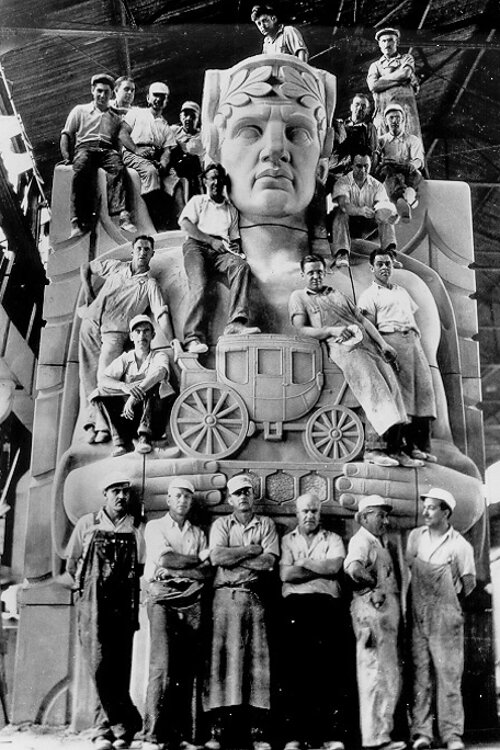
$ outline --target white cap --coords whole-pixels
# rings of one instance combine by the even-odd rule
[[[161,82],[155,82],[150,85],[149,90],[149,95],[156,94],[164,94],[168,96],[170,92],[169,87],[165,83]]]
[[[103,479],[101,483],[101,489],[104,491],[109,488],[116,485],[124,485],[128,487],[130,486],[131,482],[130,478],[125,474],[121,472],[117,471],[111,471]]]
[[[227,485],[228,492],[231,494],[240,489],[247,487],[253,488],[253,484],[251,478],[247,475],[241,474],[233,477],[228,480]]]
[[[378,507],[383,508],[389,512],[392,510],[392,505],[385,499],[379,495],[374,494],[372,495],[366,496],[361,499],[358,504],[358,514],[364,511],[368,508],[374,507]]]
[[[438,488],[432,488],[426,493],[421,494],[421,499],[430,498],[442,501],[454,512],[456,505],[456,501],[453,495],[448,491],[444,489]]]
[[[384,118],[391,111],[399,111],[404,118],[405,114],[403,107],[399,104],[395,102],[394,102],[387,105],[384,111]]]
[[[181,477],[174,477],[170,482],[168,488],[169,491],[174,488],[187,490],[194,494],[195,488],[191,481],[185,478]]]
[[[129,331],[131,332],[138,324],[143,323],[148,323],[154,331],[154,325],[148,315],[142,314],[138,314],[132,318],[129,324]]]
[[[198,118],[201,114],[201,110],[200,105],[193,101],[188,100],[183,103],[180,110],[181,112],[185,110],[190,110],[195,112],[198,116]]]

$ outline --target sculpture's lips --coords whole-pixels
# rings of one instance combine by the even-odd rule
[[[279,168],[277,169],[266,169],[258,173],[255,179],[256,181],[262,179],[268,178],[275,179],[285,179],[293,183],[293,176],[287,171]]]

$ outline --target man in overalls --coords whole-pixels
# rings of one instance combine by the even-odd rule
[[[476,583],[476,571],[472,546],[448,522],[457,503],[451,493],[441,488],[434,488],[420,497],[424,502],[423,510],[424,526],[414,529],[408,536],[407,559],[411,572],[412,655],[414,668],[414,696],[412,732],[414,750],[430,749],[433,736],[434,704],[436,708],[438,729],[442,742],[446,743],[448,750],[463,750],[464,715],[461,691],[461,684],[464,661],[464,634],[461,601],[472,592]]]
[[[141,718],[130,697],[129,689],[134,631],[138,628],[139,578],[142,572],[144,557],[143,531],[130,512],[130,479],[122,473],[111,471],[101,485],[106,502],[99,511],[82,516],[77,522],[67,547],[67,570],[75,579],[78,631],[82,651],[97,693],[96,719],[93,739],[95,750],[109,750],[129,747],[135,734],[142,726]]]
[[[394,561],[390,550],[386,532],[391,505],[379,495],[369,495],[360,500],[355,518],[361,527],[350,540],[344,566],[346,572],[353,580],[355,587],[351,609],[353,627],[356,639],[356,658],[362,742],[364,748],[390,750],[404,750],[406,743],[402,741],[392,741],[393,718],[400,692],[401,678],[398,654],[398,633],[400,617],[399,588]]]

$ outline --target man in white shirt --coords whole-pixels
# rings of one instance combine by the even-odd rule
[[[132,106],[135,95],[135,81],[130,77],[126,76],[122,76],[115,80],[114,93],[114,99],[111,100],[109,106],[118,112],[123,117]]]
[[[192,730],[199,723],[199,716],[194,717],[192,707],[199,711],[203,660],[201,649],[202,597],[210,571],[208,546],[205,533],[189,521],[195,488],[190,480],[177,476],[169,484],[167,498],[168,512],[162,517],[148,522],[145,529],[146,559],[144,577],[148,586],[147,603],[151,642],[148,685],[146,699],[144,723],[144,750],[159,750],[168,743],[194,750]],[[198,696],[192,694],[196,678]]]
[[[414,698],[412,724],[413,750],[430,750],[433,738],[433,725],[436,718],[441,741],[450,750],[463,750],[464,715],[461,688],[464,660],[464,634],[461,602],[472,592],[476,584],[476,571],[472,546],[449,523],[457,502],[450,492],[441,488],[433,488],[422,495],[424,525],[411,531],[408,539],[406,556],[411,572],[411,586],[412,652],[414,671]]]
[[[346,681],[334,679],[327,690],[323,680],[317,679],[314,670],[322,670],[324,674],[344,674],[350,665],[345,657],[348,648],[346,614],[338,578],[345,555],[344,545],[340,536],[323,528],[320,523],[321,505],[319,498],[312,492],[297,497],[296,504],[297,527],[283,537],[280,571],[284,601],[283,646],[284,662],[283,699],[285,715],[286,750],[298,750],[302,747],[323,747],[328,750],[344,750],[343,742],[331,739],[337,733],[345,733],[345,711],[347,707],[342,700]],[[298,644],[307,644],[307,648],[298,648]]]
[[[307,62],[309,56],[307,48],[301,33],[294,26],[284,25],[280,22],[274,6],[266,4],[267,5],[257,5],[252,8],[251,15],[251,19],[255,24],[260,32],[264,37],[262,54],[287,54],[295,56],[303,62]]]
[[[178,224],[188,237],[183,244],[183,256],[189,291],[189,306],[184,328],[184,344],[188,352],[200,354],[207,352],[206,333],[209,317],[206,300],[211,274],[216,272],[222,276],[230,291],[228,319],[224,335],[243,333],[259,333],[261,329],[248,327],[249,313],[248,292],[250,268],[241,251],[237,210],[224,195],[227,178],[224,168],[219,164],[209,164],[201,174],[206,194],[193,196],[182,211]]]
[[[332,236],[332,252],[337,266],[348,265],[351,237],[360,238],[377,228],[381,248],[396,251],[396,237],[394,225],[397,219],[397,213],[390,201],[384,186],[380,182],[370,175],[371,159],[368,154],[359,152],[354,156],[352,171],[337,180],[333,189],[332,198],[339,206],[333,211]]]
[[[134,346],[132,351],[123,353],[109,365],[99,376],[97,393],[90,398],[96,406],[101,409],[109,427],[114,445],[113,456],[121,456],[130,450],[132,437],[138,437],[136,450],[140,453],[149,453],[152,449],[151,441],[154,429],[154,423],[162,412],[161,399],[173,394],[173,390],[168,381],[169,371],[168,356],[163,350],[151,350],[151,342],[155,334],[154,326],[148,316],[142,314],[134,317],[129,323],[130,338]]]

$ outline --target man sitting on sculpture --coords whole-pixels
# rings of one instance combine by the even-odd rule
[[[352,168],[354,157],[358,154],[367,154],[371,157],[376,151],[378,139],[377,132],[370,117],[370,102],[368,96],[363,93],[356,93],[350,103],[350,116],[344,121],[336,119],[336,140],[333,151],[331,171],[335,174],[347,174]]]
[[[154,428],[158,423],[160,415],[165,416],[161,400],[172,394],[173,390],[168,381],[169,371],[168,356],[163,350],[151,350],[151,342],[155,334],[154,326],[147,315],[141,314],[134,317],[129,324],[130,338],[134,346],[133,350],[123,353],[117,358],[98,376],[98,392],[90,398],[97,408],[102,412],[110,430],[114,447],[113,456],[120,456],[132,449],[132,438],[137,438],[136,452],[149,453],[152,449],[151,441],[153,436]]]
[[[184,327],[184,342],[188,352],[201,354],[207,352],[206,333],[208,322],[206,299],[209,287],[210,273],[217,272],[224,276],[230,292],[228,319],[224,334],[260,333],[258,328],[248,326],[249,315],[248,292],[250,269],[241,251],[238,224],[238,212],[225,195],[227,177],[224,168],[219,164],[209,164],[202,174],[205,194],[192,197],[186,205],[179,219],[180,226],[187,236],[183,246],[184,265],[189,289],[189,308]]]
[[[96,260],[81,265],[81,276],[87,308],[81,313],[82,320],[80,330],[79,353],[80,379],[86,403],[97,387],[98,375],[117,357],[122,353],[129,333],[129,321],[150,308],[168,342],[173,336],[167,307],[157,281],[150,274],[150,262],[154,254],[154,240],[150,236],[138,235],[132,245],[132,259],[129,263],[117,260]],[[94,404],[88,403],[84,426],[88,443],[106,442],[110,436],[107,425],[96,419]],[[96,296],[92,285],[92,275],[102,276],[106,280]]]
[[[378,436],[384,436],[385,449],[381,449],[380,444],[369,438],[369,429],[365,447],[364,461],[382,466],[403,466],[413,468],[422,466],[424,462],[411,459],[403,450],[403,428],[408,420],[398,383],[391,366],[383,360],[394,361],[397,355],[393,347],[387,343],[373,325],[349,299],[339,291],[324,285],[325,263],[323,257],[311,255],[303,258],[301,262],[302,275],[306,281],[305,289],[292,291],[289,302],[289,311],[291,322],[300,334],[327,341],[329,357],[342,371],[347,383],[363,409],[371,427]]]
[[[394,225],[397,219],[397,212],[388,197],[385,188],[380,182],[370,175],[371,159],[368,154],[358,151],[354,157],[352,171],[343,177],[339,178],[334,187],[332,197],[338,205],[333,211],[332,234],[332,252],[337,266],[348,265],[351,242],[351,237],[359,238],[363,236],[377,228],[381,247],[391,251],[396,249],[396,237]]]
[[[384,179],[384,184],[390,199],[394,202],[401,218],[405,221],[411,220],[411,209],[418,207],[417,191],[422,178],[421,170],[424,164],[424,158],[423,145],[421,139],[405,132],[404,111],[400,104],[392,103],[387,106],[384,113],[384,117],[389,131],[379,138],[377,150],[378,163],[377,176]]]
[[[115,80],[114,93],[114,97],[110,102],[109,106],[118,112],[123,117],[132,106],[134,100],[136,87],[133,78],[126,76],[122,76]]]
[[[169,209],[169,202],[162,188],[162,178],[166,176],[172,148],[176,147],[176,139],[163,113],[168,103],[169,88],[165,83],[157,82],[150,85],[147,100],[148,108],[130,108],[123,121],[130,135],[132,146],[127,145],[123,153],[123,161],[125,165],[137,171],[141,181],[141,194],[145,202],[153,222],[157,230],[166,228]]]
[[[285,25],[280,21],[274,5],[264,4],[266,5],[256,5],[252,8],[251,19],[255,24],[260,32],[264,37],[262,54],[287,54],[297,56],[302,62],[307,62],[309,57],[307,48],[301,33],[293,26]]]

